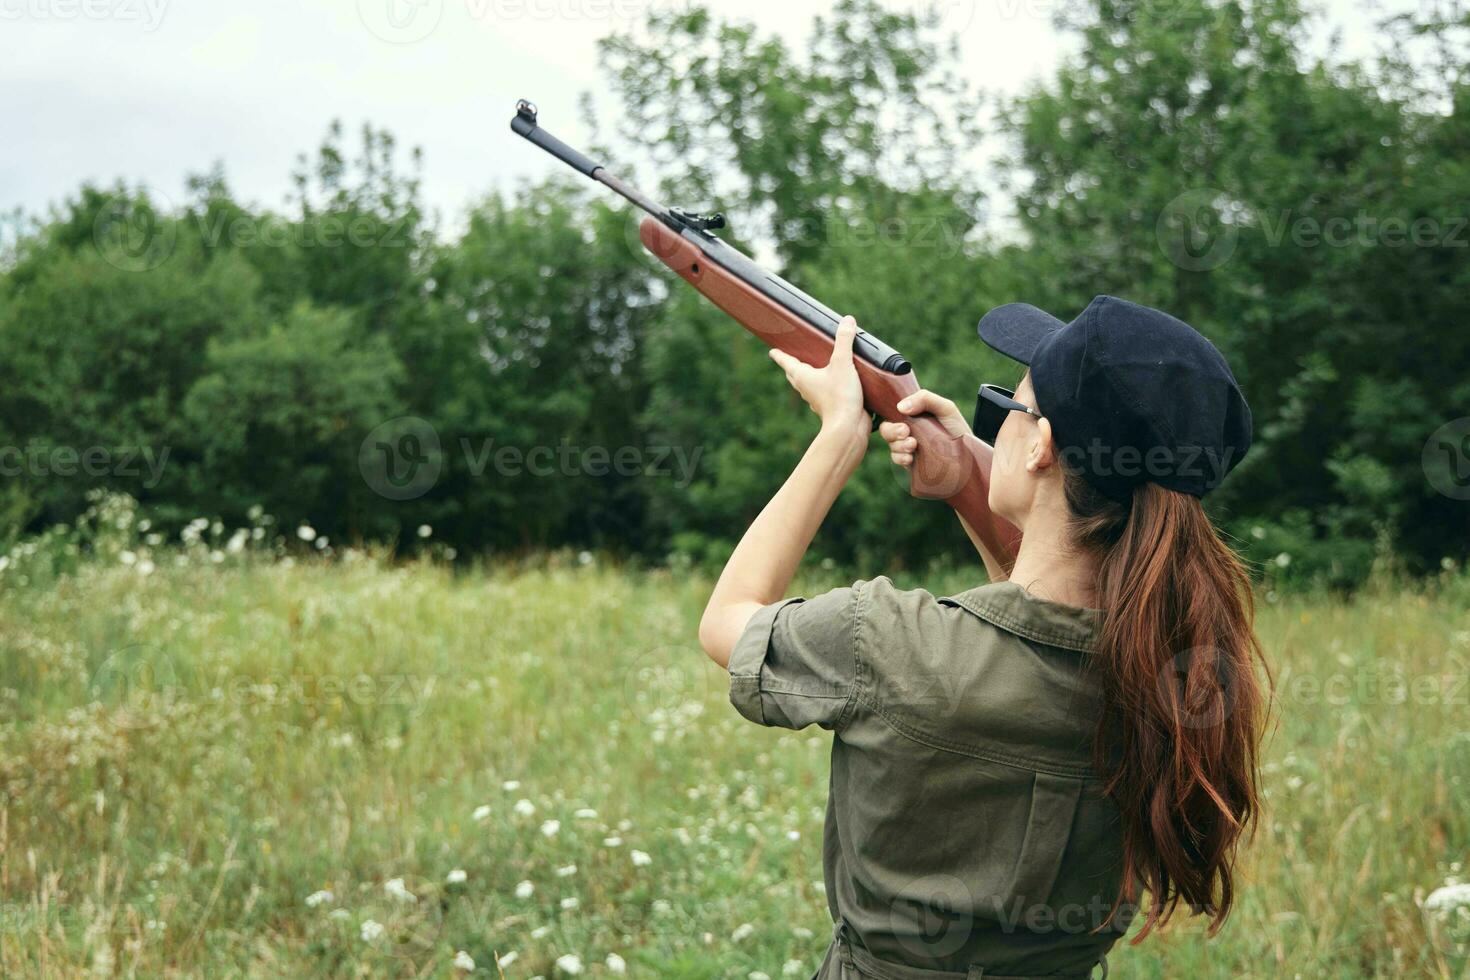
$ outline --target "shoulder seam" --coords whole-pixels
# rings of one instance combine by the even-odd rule
[[[984,749],[940,737],[905,723],[872,699],[864,695],[859,698],[886,724],[900,735],[927,746],[1033,773],[1041,773],[1096,782],[1098,778],[1090,766],[1068,766],[1042,763],[1016,756]]]

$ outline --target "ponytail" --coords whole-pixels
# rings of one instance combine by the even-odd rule
[[[1102,684],[1104,706],[1096,740],[1097,767],[1104,779],[1104,792],[1120,809],[1123,839],[1123,881],[1107,921],[1140,902],[1143,888],[1150,893],[1145,924],[1134,943],[1172,915],[1180,902],[1210,917],[1209,934],[1215,934],[1233,905],[1236,847],[1259,810],[1257,754],[1264,720],[1264,694],[1255,668],[1265,663],[1252,626],[1254,608],[1248,575],[1240,560],[1219,537],[1197,498],[1150,483],[1139,485],[1126,505],[1107,498],[1070,470],[1063,484],[1072,515],[1072,540],[1099,561],[1098,605],[1104,610],[1095,667]]]

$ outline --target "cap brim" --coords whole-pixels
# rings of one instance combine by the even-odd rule
[[[1065,326],[1064,322],[1044,311],[1029,304],[1011,303],[992,309],[978,323],[978,334],[985,343],[1002,354],[1029,365],[1036,349],[1041,342]]]

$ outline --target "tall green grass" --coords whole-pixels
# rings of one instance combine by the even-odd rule
[[[454,573],[431,562],[399,566],[349,552],[326,561],[216,548],[206,539],[180,551],[108,552],[57,570],[0,574],[0,974],[7,976],[460,976],[469,956],[480,975],[560,977],[580,963],[583,976],[808,977],[831,934],[821,887],[820,846],[829,735],[765,731],[738,719],[693,637],[708,580],[571,561]],[[1246,860],[1242,897],[1223,933],[1209,940],[1191,919],[1111,956],[1115,977],[1460,977],[1466,972],[1470,913],[1426,914],[1425,895],[1464,876],[1470,853],[1470,582],[1450,578],[1421,587],[1380,588],[1350,602],[1329,597],[1263,600],[1259,627],[1277,675],[1275,726],[1266,754],[1267,812]],[[971,584],[955,575],[907,582],[944,592]]]

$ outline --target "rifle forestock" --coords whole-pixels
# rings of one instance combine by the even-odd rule
[[[953,437],[933,415],[909,416],[897,409],[898,402],[921,388],[908,362],[876,338],[860,333],[854,359],[868,410],[887,420],[907,423],[920,448],[911,471],[910,493],[916,497],[945,500],[969,525],[990,553],[1007,569],[1013,562],[1021,534],[1016,528],[991,512],[987,501],[993,449],[970,433]],[[763,341],[817,367],[825,365],[830,358],[833,336],[718,262],[700,244],[654,218],[645,218],[640,225],[640,239],[647,249],[682,278]]]

